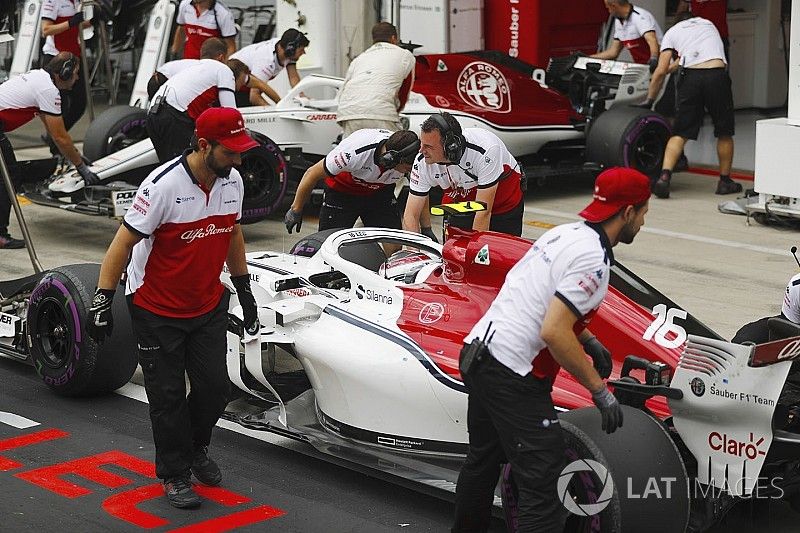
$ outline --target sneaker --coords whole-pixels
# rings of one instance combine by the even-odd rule
[[[19,249],[25,247],[25,241],[20,239],[16,239],[12,237],[8,234],[0,234],[0,249]]]
[[[719,180],[717,186],[715,194],[719,195],[723,195],[742,192],[743,188],[741,184],[733,181],[729,181]]]
[[[673,172],[680,172],[688,170],[689,166],[688,159],[684,153],[682,153],[675,165]]]
[[[197,480],[203,484],[209,486],[215,486],[220,484],[222,480],[222,474],[216,462],[209,458],[207,454],[207,447],[203,446],[196,449],[194,453],[194,457],[191,466],[191,471]]]
[[[170,505],[177,508],[195,508],[199,506],[203,500],[196,494],[191,485],[188,475],[186,476],[170,478],[164,481],[164,489]]]
[[[652,189],[653,194],[657,197],[663,199],[669,198],[670,194],[670,180],[659,179],[653,184]]]

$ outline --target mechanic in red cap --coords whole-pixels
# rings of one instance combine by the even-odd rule
[[[466,337],[459,366],[468,394],[468,415],[469,451],[457,481],[454,532],[487,531],[494,494],[503,462],[510,462],[519,491],[518,532],[562,532],[566,514],[557,493],[557,482],[565,463],[564,440],[550,394],[555,377],[561,366],[589,391],[602,416],[602,428],[609,434],[621,427],[623,414],[618,402],[602,380],[612,373],[611,353],[586,328],[605,297],[614,258],[612,248],[620,242],[631,243],[645,221],[650,194],[649,178],[632,168],[611,168],[597,176],[593,200],[579,215],[586,220],[557,226],[543,234],[510,272],[491,306]]]
[[[230,390],[226,363],[229,293],[219,279],[225,263],[243,313],[242,329],[254,336],[260,331],[255,300],[251,290],[240,224],[243,190],[241,175],[232,167],[241,163],[240,153],[258,145],[246,132],[240,111],[232,108],[210,108],[198,116],[192,149],[155,169],[139,187],[137,194],[103,260],[95,294],[87,314],[87,334],[99,344],[113,331],[112,302],[122,274],[126,270],[125,292],[137,341],[149,406],[156,452],[156,475],[162,479],[170,505],[181,508],[197,507],[202,502],[189,483],[191,474],[204,485],[218,485],[223,477],[216,463],[206,455],[212,430],[226,406]],[[186,395],[184,373],[188,374],[192,390]]]

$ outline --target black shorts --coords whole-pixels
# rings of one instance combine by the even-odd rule
[[[397,202],[394,196],[394,187],[386,186],[370,195],[360,196],[336,191],[326,186],[322,205],[319,216],[319,231],[336,228],[352,228],[360,217],[364,226],[397,229],[402,228]]]
[[[676,118],[673,128],[673,135],[678,135],[687,139],[696,140],[706,111],[710,114],[714,125],[714,137],[733,136],[735,131],[735,121],[731,88],[731,80],[725,68],[703,69],[685,69],[677,87],[677,101]]]

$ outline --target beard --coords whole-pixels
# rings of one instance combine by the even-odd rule
[[[628,223],[623,226],[620,232],[618,238],[618,242],[626,244],[631,244],[638,232],[638,229],[632,223]]]
[[[207,167],[217,175],[217,177],[224,178],[228,178],[233,167],[232,165],[223,165],[219,163],[214,155],[213,148],[205,157],[205,163]]]

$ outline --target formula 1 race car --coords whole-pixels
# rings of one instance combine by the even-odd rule
[[[230,403],[225,417],[251,429],[264,430],[302,441],[342,463],[373,470],[439,489],[453,490],[466,448],[466,391],[457,366],[463,338],[491,303],[511,266],[532,246],[529,241],[503,234],[454,230],[443,246],[418,234],[375,227],[323,232],[301,239],[289,253],[250,252],[247,257],[262,328],[258,336],[244,333],[241,308],[234,293],[229,310],[227,365],[230,380],[243,397]],[[624,408],[625,426],[610,436],[601,431],[600,417],[586,391],[563,370],[552,389],[567,444],[567,467],[561,477],[560,496],[570,511],[568,531],[703,531],[722,517],[736,502],[773,496],[797,504],[800,466],[800,376],[793,363],[800,355],[800,331],[784,324],[787,339],[754,346],[728,343],[625,267],[614,265],[608,295],[592,323],[592,330],[614,355],[613,387]],[[110,340],[100,347],[85,335],[85,320],[98,265],[72,265],[1,285],[0,352],[32,363],[51,389],[61,395],[83,395],[112,390],[127,381],[136,365],[135,346],[120,290],[115,298],[115,330]],[[515,489],[513,473],[507,467],[498,490],[510,529],[514,531]],[[400,244],[405,249],[387,258],[379,244]],[[221,280],[231,288],[227,273]]]

